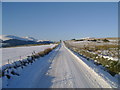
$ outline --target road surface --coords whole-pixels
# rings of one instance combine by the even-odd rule
[[[23,74],[19,77],[21,79],[17,80],[13,80],[13,83],[12,81],[10,85],[9,83],[9,87],[13,87],[32,88],[110,88],[111,86],[101,77],[90,68],[80,59],[76,56],[68,49],[67,49],[63,43],[62,42],[60,49],[57,49],[51,53],[49,55],[39,62],[36,63],[38,64],[33,64],[32,68],[26,69]],[[52,55],[52,59],[47,57],[51,57]],[[48,62],[49,60],[49,63],[45,63]],[[53,54],[54,52],[54,56]]]

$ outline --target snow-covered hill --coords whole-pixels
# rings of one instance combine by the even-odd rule
[[[25,39],[29,41],[36,41],[37,43],[38,40],[32,37],[30,37],[26,36],[28,37],[23,37],[23,39]]]
[[[27,41],[36,41],[38,40],[32,37],[20,37],[13,35],[0,35],[0,39],[4,41],[12,39],[22,40]]]
[[[21,45],[34,44],[48,44],[53,43],[53,41],[45,40],[38,40],[32,37],[21,37],[13,35],[0,35],[0,42],[3,44],[0,44],[1,46],[0,47],[5,47],[16,46]]]

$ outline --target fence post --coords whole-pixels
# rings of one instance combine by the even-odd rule
[[[21,61],[21,57],[20,55],[20,59]]]
[[[8,60],[8,64],[10,64],[9,59]]]

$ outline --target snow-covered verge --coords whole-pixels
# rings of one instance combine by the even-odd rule
[[[119,53],[118,49],[118,45],[104,45],[104,44],[99,46],[99,44],[98,46],[96,41],[95,43],[90,41],[89,40],[89,45],[87,42],[86,44],[81,42],[81,44],[77,45],[72,42],[74,41],[65,41],[66,45],[74,51],[85,57],[86,57],[87,60],[93,60],[95,64],[100,65],[102,65],[107,71],[108,72],[113,76],[116,74],[119,74],[120,72],[120,68],[119,70],[120,66],[120,61],[118,57],[118,51]]]
[[[91,68],[97,73],[105,79],[113,88],[117,88],[119,84],[118,78],[120,78],[120,75],[118,74],[117,74],[114,76],[113,76],[109,73],[106,71],[105,67],[101,66],[103,65],[97,65],[93,63],[96,63],[92,60],[89,60],[88,62],[87,58],[83,57],[79,54],[78,53],[73,51],[74,50],[69,49],[76,55],[78,56],[76,57],[78,57],[82,60]]]
[[[17,61],[21,59],[25,59],[27,56],[31,56],[33,52],[37,53],[41,51],[43,51],[48,48],[52,48],[57,44],[49,44],[51,45],[46,45],[32,46],[17,47],[9,48],[0,48],[0,52],[2,52],[1,56],[2,54],[2,60],[1,58],[2,62],[1,60],[0,64],[3,65],[10,63],[14,63],[12,62]]]
[[[16,61],[10,64],[3,65],[0,70],[0,80],[2,78],[4,82],[3,83],[3,88],[5,84],[5,86],[6,86],[8,82],[8,80],[17,76],[21,76],[20,75],[22,71],[25,67],[29,67],[30,66],[39,59],[39,58],[44,56],[48,54],[59,45],[56,44],[54,47],[45,49],[46,50],[36,53],[35,53],[31,56],[27,57],[27,58],[22,60]]]
[[[118,75],[117,73],[115,76],[113,76],[107,71],[107,69],[100,64],[101,65],[97,64],[96,64],[95,60],[89,59],[90,58],[83,56],[85,55],[82,55],[78,52],[73,50],[73,49],[69,47],[70,50],[78,57],[84,62],[97,73],[105,79],[113,88],[117,88],[119,85],[119,80],[118,80],[120,77],[119,73]]]
[[[54,47],[52,51],[48,54],[43,57],[36,58],[34,62],[34,63],[27,64],[26,66],[15,68],[10,68],[8,72],[5,72],[11,76],[9,79],[7,76],[2,77],[2,88],[27,88],[25,87],[29,88],[33,86],[33,84],[38,83],[39,80],[38,79],[47,71],[49,67],[52,62],[53,59],[57,53],[58,49],[59,51],[60,45],[56,46],[58,47]],[[15,75],[10,72],[13,71],[13,69],[15,73],[18,73]],[[20,86],[23,85],[25,86]],[[39,68],[39,72],[38,70]],[[29,81],[26,81],[27,80]]]

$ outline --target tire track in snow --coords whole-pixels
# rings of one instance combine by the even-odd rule
[[[80,59],[73,55],[73,53],[66,48],[64,44],[63,44],[61,48],[53,61],[55,62],[51,64],[52,69],[48,72],[50,73],[49,75],[54,77],[56,77],[52,79],[53,83],[51,87],[54,88],[103,88],[101,87],[106,88],[110,88],[110,85],[101,77],[87,66],[82,60],[80,61],[79,61]]]

